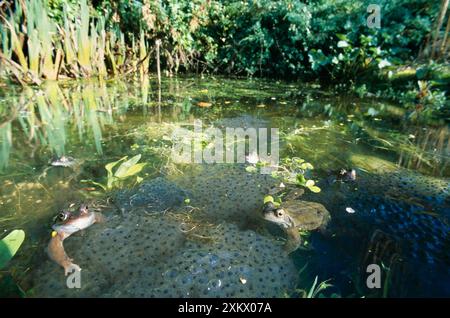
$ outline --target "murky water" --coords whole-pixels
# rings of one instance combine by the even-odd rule
[[[219,78],[180,78],[165,80],[159,92],[153,82],[135,84],[118,81],[50,84],[40,89],[0,88],[0,229],[2,234],[18,227],[26,231],[26,241],[8,268],[15,280],[30,296],[126,296],[137,297],[194,296],[249,297],[300,296],[300,289],[308,291],[316,277],[333,285],[322,293],[327,296],[355,297],[450,296],[449,185],[449,124],[436,120],[417,122],[407,121],[408,114],[399,106],[374,100],[358,100],[301,84],[256,80],[234,80]],[[307,238],[309,249],[300,249],[289,255],[283,251],[283,235],[260,220],[259,215],[264,195],[281,182],[268,175],[248,172],[242,164],[176,164],[171,160],[172,132],[178,127],[190,128],[196,119],[200,119],[205,127],[279,128],[280,132],[280,157],[301,157],[314,165],[310,176],[323,189],[319,194],[305,190],[302,200],[321,202],[331,214],[331,222],[326,231],[313,231]],[[65,241],[66,251],[83,269],[83,284],[80,290],[66,289],[63,269],[48,260],[44,250],[50,238],[52,219],[57,212],[71,203],[90,202],[108,217],[106,224],[95,225]],[[139,175],[114,184],[106,191],[93,182],[106,184],[106,164],[126,156],[131,157],[138,154],[146,165]],[[151,180],[164,180],[143,190],[158,206],[120,210],[117,195],[121,188],[137,189]],[[358,179],[353,183],[330,182],[330,172],[348,167],[356,168]],[[382,288],[369,290],[366,286],[368,264],[380,264]],[[61,155],[74,157],[77,163],[70,168],[52,167],[49,161]]]

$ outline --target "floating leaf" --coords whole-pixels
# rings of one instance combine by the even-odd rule
[[[0,269],[4,268],[6,265],[15,254],[20,247],[23,242],[25,238],[25,232],[22,230],[14,230],[0,241]]]
[[[272,196],[268,195],[264,197],[264,202],[263,200],[264,204],[265,204],[269,202],[270,202],[274,203],[274,198]]]
[[[253,173],[257,171],[257,168],[254,166],[248,166],[244,169],[248,172]]]
[[[197,106],[201,107],[205,107],[205,108],[213,106],[212,105],[212,103],[206,102],[199,102],[198,101]]]
[[[315,184],[316,183],[312,180],[307,180],[305,185],[307,186],[305,187],[309,187],[307,188],[314,186]]]
[[[319,193],[321,190],[320,188],[316,186],[311,186],[313,187],[309,187],[309,190],[315,193]]]

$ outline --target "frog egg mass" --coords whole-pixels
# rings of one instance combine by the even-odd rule
[[[263,199],[269,190],[281,182],[268,175],[247,172],[244,165],[192,165],[181,175],[171,175],[146,181],[132,189],[119,191],[113,194],[114,205],[103,212],[107,220],[86,230],[84,236],[76,234],[64,241],[66,251],[81,267],[81,288],[69,289],[59,266],[48,259],[38,270],[34,278],[36,296],[59,297],[279,297],[295,292],[302,282],[293,258],[287,253],[278,237],[268,230],[262,214]],[[317,195],[306,191],[299,202],[315,201],[312,206],[320,206],[329,211],[331,228],[326,230],[336,234],[331,240],[323,233],[314,234],[335,245],[349,234],[365,239],[374,228],[386,233],[379,236],[398,248],[393,253],[405,252],[403,257],[410,256],[411,266],[431,271],[429,266],[441,266],[448,263],[449,223],[426,212],[427,202],[448,201],[448,186],[412,177],[418,187],[405,190],[423,193],[423,202],[406,202],[388,196],[390,192],[402,195],[404,179],[392,174],[383,178],[361,173],[358,178],[357,190],[351,183],[337,183]],[[318,262],[330,262],[329,256],[320,251],[312,253]],[[352,221],[358,218],[367,219],[367,227],[354,227]],[[359,213],[347,213],[344,208],[350,206]],[[373,255],[372,259],[380,258],[389,259],[389,255]],[[288,202],[283,202],[290,212]],[[308,258],[312,254],[300,254]]]
[[[252,231],[242,231],[235,225],[223,223],[209,229],[202,234],[210,239],[206,242],[190,239],[180,230],[179,225],[168,216],[153,217],[155,216],[129,215],[123,219],[119,216],[113,217],[104,228],[92,227],[86,237],[73,237],[67,240],[66,248],[82,265],[80,289],[67,289],[66,278],[62,276],[57,265],[49,262],[45,264],[36,277],[36,293],[56,297],[88,297],[100,294],[104,297],[278,297],[293,289],[296,277],[296,271],[291,259],[285,254],[281,246],[273,243],[271,238],[264,237]],[[247,283],[242,283],[243,278]]]

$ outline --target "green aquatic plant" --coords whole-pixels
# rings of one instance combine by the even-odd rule
[[[142,178],[136,175],[141,171],[147,163],[138,163],[141,158],[141,153],[129,159],[127,155],[116,161],[106,164],[105,168],[107,172],[107,179],[105,184],[100,183],[92,180],[82,180],[82,182],[88,182],[100,187],[105,191],[109,191],[122,185],[124,181],[131,177],[136,176],[136,179],[135,181],[138,183],[142,181]],[[112,170],[120,163],[121,163],[115,171]]]
[[[22,230],[14,230],[5,237],[0,241],[0,269],[5,268],[7,264],[15,255],[22,244],[25,238],[25,232]]]
[[[22,230],[13,230],[5,237],[0,241],[0,270],[4,269],[8,263],[14,256],[17,252],[22,244],[25,238],[25,232]],[[7,273],[0,273],[0,297],[24,297],[27,295],[25,293],[15,281],[13,277],[10,273],[6,272]]]
[[[320,282],[318,285],[318,276],[316,276],[312,286],[311,287],[309,291],[305,296],[305,298],[314,298],[318,296],[320,297],[319,293],[330,287],[334,286],[332,285],[327,283],[331,280],[327,280]]]
[[[274,197],[270,195],[266,195],[263,200],[264,205],[265,204],[271,202],[276,207],[280,206],[281,202],[281,198],[280,197],[276,197],[274,200]]]
[[[316,185],[314,180],[305,178],[305,175],[308,171],[314,169],[313,165],[300,158],[294,157],[292,158],[285,158],[281,160],[281,164],[278,166],[278,170],[271,173],[273,177],[281,179],[283,182],[307,188],[312,192],[317,193],[322,190]]]

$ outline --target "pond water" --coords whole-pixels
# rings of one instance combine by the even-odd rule
[[[143,83],[121,81],[49,83],[40,88],[0,87],[0,237],[14,229],[24,229],[27,240],[6,269],[28,296],[101,297],[115,296],[136,297],[156,296],[199,297],[298,297],[310,289],[316,277],[333,285],[321,292],[326,297],[411,297],[450,296],[449,181],[449,130],[447,122],[438,120],[412,121],[400,106],[374,99],[358,99],[304,84],[262,80],[181,77],[164,80],[159,91],[153,79]],[[319,202],[329,211],[331,219],[325,231],[310,231],[304,238],[304,247],[288,255],[284,249],[285,234],[260,219],[263,198],[281,181],[248,169],[250,164],[178,164],[171,158],[172,132],[179,127],[191,128],[195,120],[201,120],[204,127],[233,128],[279,128],[281,158],[300,157],[315,166],[307,175],[322,189],[318,194],[306,189],[301,200]],[[49,241],[54,216],[62,209],[85,201],[106,216],[107,222],[93,226],[65,240],[66,253],[82,268],[82,288],[67,289],[63,269],[49,260],[44,251]],[[103,190],[99,184],[107,184],[106,164],[140,154],[145,165],[142,171]],[[369,289],[366,284],[368,264],[378,264],[381,269],[381,288]],[[355,182],[332,182],[333,171],[350,167],[357,171]],[[70,167],[53,167],[49,162],[62,155],[73,157],[76,163]],[[137,192],[144,205],[133,208]],[[1,287],[3,293],[15,294],[14,288]]]

